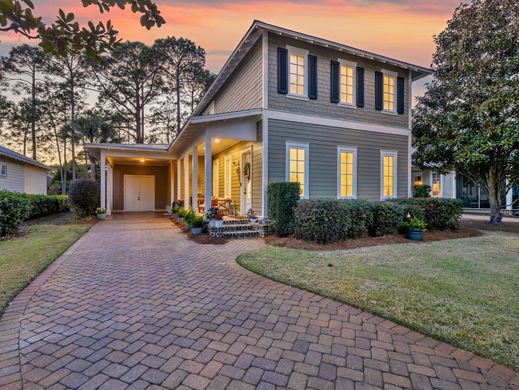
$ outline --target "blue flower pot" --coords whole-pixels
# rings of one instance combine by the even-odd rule
[[[182,217],[178,217],[177,222],[179,223],[177,224],[182,224],[184,222],[184,218]]]
[[[202,234],[202,232],[203,228],[201,227],[193,227],[192,226],[191,231],[193,235],[198,235]]]
[[[96,215],[98,220],[103,221],[106,219],[106,214],[104,213],[97,213]]]
[[[422,241],[424,232],[423,231],[413,230],[409,230],[407,234],[408,239],[416,241]]]

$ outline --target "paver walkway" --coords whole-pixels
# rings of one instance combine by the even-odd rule
[[[224,245],[198,245],[184,238],[167,219],[148,216],[128,216],[96,225],[34,283],[17,297],[0,322],[0,388],[60,388],[104,388],[108,389],[153,387],[201,389],[205,388],[258,389],[288,388],[343,389],[399,388],[438,389],[519,388],[519,374],[515,372],[367,313],[319,296],[273,282],[242,269],[233,262],[238,253],[263,245],[259,240],[232,241]]]

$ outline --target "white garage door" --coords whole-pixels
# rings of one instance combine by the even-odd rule
[[[124,175],[124,211],[151,211],[155,210],[155,175]]]

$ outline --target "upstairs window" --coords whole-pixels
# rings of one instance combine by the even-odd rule
[[[300,97],[307,97],[306,62],[308,55],[308,51],[303,50],[296,48],[288,47],[289,57],[289,95]]]
[[[286,148],[286,180],[290,182],[296,182],[300,183],[300,198],[308,198],[308,150],[308,144],[291,143],[287,143]]]
[[[381,199],[390,198],[395,198],[397,193],[397,153],[390,151],[381,151]]]
[[[354,105],[355,99],[355,77],[356,65],[352,63],[340,61],[340,103],[348,105]]]
[[[385,70],[383,80],[383,110],[385,111],[392,112],[396,112],[396,74],[390,73]]]

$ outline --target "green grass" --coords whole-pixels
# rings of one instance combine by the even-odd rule
[[[30,225],[25,235],[0,241],[0,316],[7,306],[10,300],[44,270],[79,238],[91,228],[92,224],[84,221],[78,221],[72,213],[67,213],[41,219]]]
[[[392,320],[438,339],[486,357],[515,369],[519,369],[519,234],[491,232],[480,237],[416,244],[391,245],[332,252],[315,252],[275,247],[269,247],[239,256],[237,260],[243,267],[272,279],[333,298]]]

